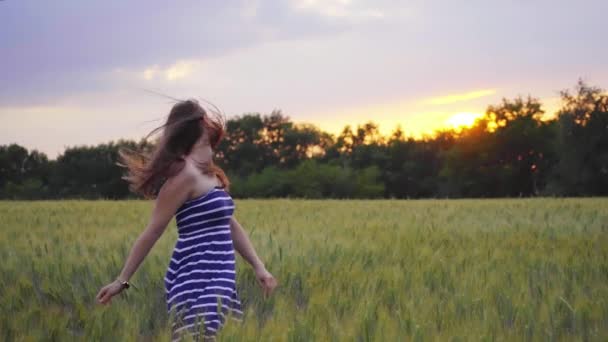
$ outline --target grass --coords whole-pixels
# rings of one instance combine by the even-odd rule
[[[270,299],[264,301],[250,266],[238,255],[237,259],[237,288],[246,313],[244,322],[229,321],[220,333],[219,341],[604,341],[608,340],[608,199],[604,198],[447,200],[236,200],[236,217],[248,232],[256,250],[280,284]],[[99,341],[169,341],[163,278],[177,234],[173,220],[131,280],[137,286],[114,298],[110,307],[95,304],[96,291],[119,274],[133,241],[148,222],[153,205],[151,201],[0,201],[0,341],[40,341],[92,340]]]

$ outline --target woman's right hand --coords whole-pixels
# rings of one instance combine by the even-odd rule
[[[111,283],[101,288],[99,292],[96,297],[98,303],[103,304],[107,304],[111,303],[112,297],[121,292],[125,288],[117,279]]]
[[[277,285],[278,285],[276,280],[272,274],[266,270],[266,268],[262,266],[254,269],[258,283],[262,287],[265,297],[269,296]]]

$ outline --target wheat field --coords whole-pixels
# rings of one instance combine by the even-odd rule
[[[264,299],[249,265],[237,255],[237,288],[246,314],[243,323],[229,320],[219,334],[220,341],[608,341],[608,198],[536,198],[532,199],[402,200],[306,200],[300,199],[236,200],[235,215],[248,233],[258,253],[280,284],[269,299]],[[131,280],[136,285],[113,299],[111,306],[100,306],[94,301],[97,290],[118,275],[132,244],[148,222],[153,206],[152,201],[93,201],[69,200],[61,201],[0,201],[0,339],[7,341],[169,341],[163,279],[177,235],[174,219]]]

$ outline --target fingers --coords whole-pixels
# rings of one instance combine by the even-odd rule
[[[104,291],[102,295],[100,297],[98,301],[100,302],[98,303],[105,304],[105,302],[107,294],[107,290],[105,291]]]
[[[267,285],[266,287],[265,279],[261,278],[258,278],[258,283],[260,284],[260,288],[261,286],[263,292],[264,298],[267,298]]]
[[[267,279],[264,279],[264,287],[263,285],[264,294],[265,298],[268,298],[269,294],[269,288],[267,283]]]
[[[277,285],[276,278],[275,280],[273,277],[263,278],[261,281],[264,293],[264,295],[266,298],[270,296]]]
[[[111,299],[114,294],[114,292],[113,294],[109,285],[105,285],[99,292],[96,297],[98,303],[103,304],[107,304],[111,302]]]
[[[263,277],[259,277],[257,278],[256,278],[258,283],[262,290],[262,293],[264,296],[265,299],[267,294],[266,292],[266,288],[265,279]]]
[[[105,295],[106,291],[107,293],[107,288],[105,287],[101,289],[97,295],[96,298],[101,304],[102,301],[101,300]]]
[[[111,302],[112,294],[111,295],[110,291],[106,291],[106,292],[102,298],[101,299],[101,303],[104,304],[109,304]]]
[[[257,277],[255,278],[262,289],[264,297],[264,298],[268,298],[270,296],[277,285],[277,282],[275,278],[270,274],[265,274]]]
[[[263,295],[266,300],[268,297],[268,290],[267,286],[263,286],[262,289]]]

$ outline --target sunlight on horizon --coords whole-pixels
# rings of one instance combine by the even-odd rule
[[[444,121],[445,125],[456,129],[466,127],[470,127],[474,125],[475,120],[483,115],[479,113],[460,112],[453,115]]]
[[[378,131],[384,137],[390,137],[399,126],[404,134],[415,139],[420,139],[426,135],[433,136],[437,130],[452,129],[459,131],[463,128],[472,126],[478,118],[483,117],[487,109],[488,104],[498,102],[494,98],[482,103],[464,103],[472,100],[464,100],[464,98],[487,96],[494,90],[480,90],[445,96],[431,97],[426,100],[418,101],[386,103],[328,111],[317,117],[308,121],[326,132],[339,136],[343,130],[348,124],[354,132],[358,126],[362,126],[370,121],[378,125]],[[561,105],[561,98],[557,96],[539,98],[545,113],[543,120],[555,119],[556,113]],[[434,110],[428,110],[430,100],[442,102],[442,109]],[[447,102],[459,102],[453,104]]]
[[[378,127],[378,131],[383,137],[389,138],[399,126],[404,135],[416,139],[422,138],[426,135],[433,135],[437,130],[450,129],[460,130],[461,128],[473,126],[475,119],[484,115],[474,111],[457,111],[453,112],[423,112],[413,114],[406,118],[382,118],[378,117],[356,122],[335,121],[325,122],[317,122],[314,124],[324,131],[339,136],[348,124],[354,133],[358,126],[362,126],[369,122],[375,123]]]

